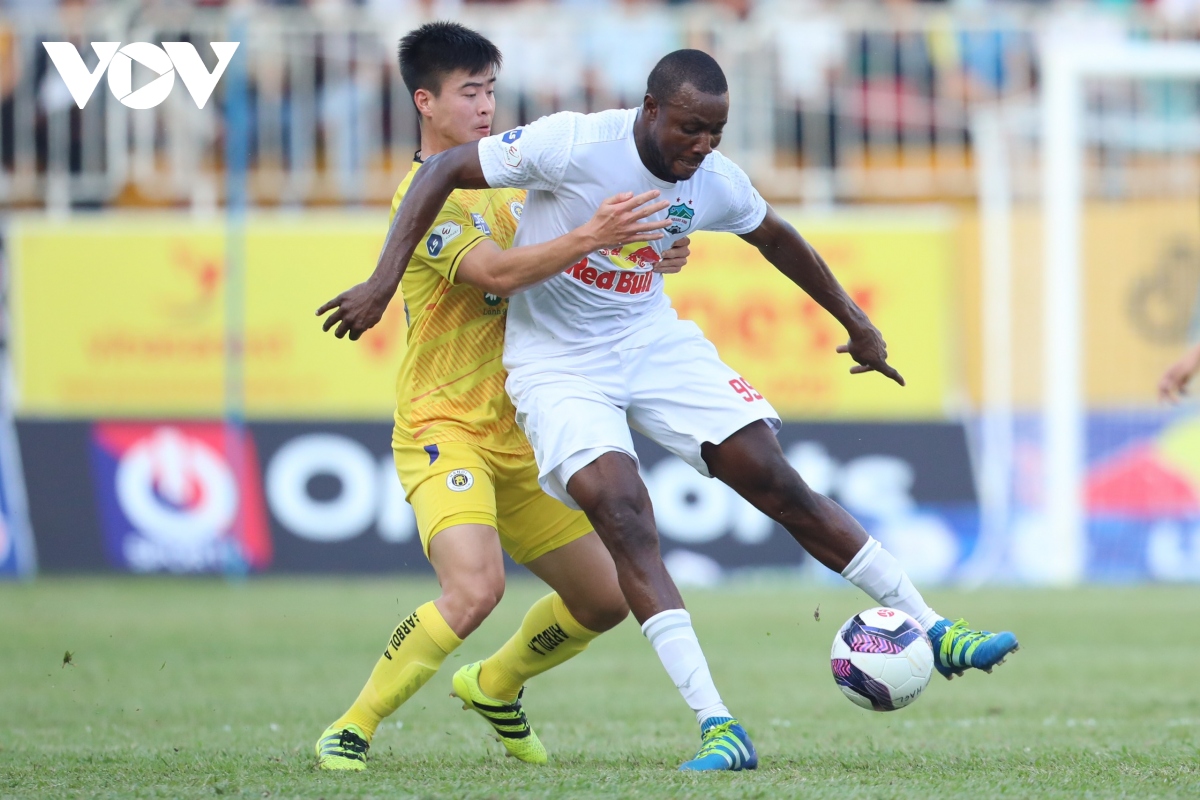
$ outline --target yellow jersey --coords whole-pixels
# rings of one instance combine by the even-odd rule
[[[507,376],[502,359],[508,300],[456,281],[456,273],[465,255],[487,237],[504,249],[511,247],[524,205],[525,191],[512,189],[454,190],[411,259],[401,285],[408,321],[407,348],[396,380],[397,402],[393,438],[394,446],[431,445],[446,442],[472,443],[493,451],[516,454],[533,454],[528,442],[516,424],[514,408],[504,388]],[[417,161],[399,186],[392,201],[391,214],[393,218],[421,163]]]

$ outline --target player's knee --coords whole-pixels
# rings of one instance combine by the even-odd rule
[[[658,543],[649,498],[644,492],[620,491],[608,493],[600,498],[587,513],[611,551],[636,552],[649,548],[657,551]]]
[[[623,595],[618,591],[615,596],[606,599],[605,603],[596,610],[595,626],[589,626],[593,630],[600,632],[606,631],[616,627],[629,616],[630,609]]]
[[[573,615],[579,623],[590,630],[599,633],[610,630],[620,624],[629,614],[629,607],[618,586],[614,592],[606,592],[602,595],[593,598],[577,613],[572,609]]]
[[[499,603],[504,593],[504,582],[502,574],[498,580],[488,575],[480,575],[474,580],[458,582],[443,587],[443,598],[457,624],[450,625],[458,632],[461,628],[472,632],[486,619]]]
[[[786,462],[778,469],[768,470],[758,478],[757,492],[761,500],[760,509],[773,518],[782,521],[789,518],[798,525],[818,519],[821,515],[820,496],[809,488],[799,475]]]

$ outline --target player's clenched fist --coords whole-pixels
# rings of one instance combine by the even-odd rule
[[[368,280],[345,291],[323,305],[316,312],[317,316],[321,316],[332,310],[333,312],[324,321],[323,330],[328,331],[336,325],[335,337],[343,338],[349,333],[350,340],[357,340],[362,334],[380,321],[387,307],[390,297],[386,292],[381,292]]]
[[[672,274],[680,272],[690,255],[690,239],[685,236],[675,241],[671,248],[664,252],[661,260],[654,266],[653,273]]]
[[[666,201],[651,202],[661,194],[656,189],[635,196],[632,192],[624,192],[603,201],[591,219],[583,228],[583,233],[594,241],[594,249],[619,246],[632,242],[647,242],[663,238],[661,230],[669,224],[669,220],[643,221],[648,217],[665,209],[670,203]]]
[[[848,353],[858,364],[850,369],[851,374],[858,374],[871,371],[876,371],[903,386],[905,382],[900,373],[888,364],[886,345],[879,331],[869,323],[851,331],[851,337],[847,344],[838,346],[835,350],[839,353]]]

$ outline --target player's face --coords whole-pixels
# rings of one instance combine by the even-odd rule
[[[659,105],[648,95],[645,110],[650,116],[652,137],[661,160],[660,169],[677,181],[687,180],[696,172],[707,155],[719,145],[728,116],[729,101],[728,94],[713,95],[699,92],[690,84],[684,84],[669,102]]]
[[[490,135],[495,108],[494,86],[496,81],[495,73],[489,69],[486,73],[470,74],[463,70],[457,70],[447,75],[442,83],[441,91],[437,97],[429,95],[427,101],[428,113],[423,112],[427,124],[432,125],[438,136],[450,146],[474,142]]]

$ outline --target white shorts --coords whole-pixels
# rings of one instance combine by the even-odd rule
[[[544,491],[573,508],[578,508],[565,489],[570,478],[605,452],[622,452],[637,460],[630,431],[632,427],[688,463],[705,477],[711,477],[700,452],[703,442],[719,443],[753,422],[764,420],[777,432],[781,424],[775,409],[734,370],[721,361],[714,347],[693,322],[669,318],[629,337],[612,347],[511,369],[506,388],[517,409],[516,419],[533,447],[539,468],[539,482]]]

